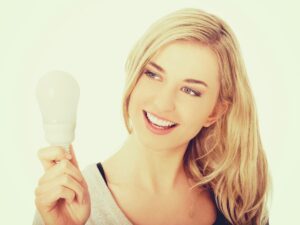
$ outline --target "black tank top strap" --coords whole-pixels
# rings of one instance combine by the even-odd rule
[[[105,180],[105,182],[107,186],[107,182],[104,170],[102,165],[100,161],[98,164],[97,162],[97,167],[100,173],[103,178],[104,182]]]

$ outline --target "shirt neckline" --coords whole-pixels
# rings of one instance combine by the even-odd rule
[[[109,205],[113,207],[112,210],[117,214],[118,218],[120,218],[126,222],[127,223],[123,225],[134,225],[125,214],[119,206],[116,201],[108,186],[99,172],[97,165],[95,164],[93,168],[95,173],[98,175],[96,175],[97,177],[96,182],[98,182],[99,186],[102,186],[102,189],[106,192],[104,193],[108,196],[109,204]],[[101,199],[98,200],[101,201]]]
[[[114,197],[107,184],[106,175],[105,177],[105,172],[102,166],[102,163],[100,162],[103,172],[103,176],[99,169],[96,163],[94,166],[94,168],[96,171],[98,179],[95,180],[100,180],[102,187],[104,184],[105,188],[104,189],[106,193],[109,198],[110,202],[114,209],[114,211],[119,215],[117,216],[121,217],[127,224],[124,225],[135,225],[130,220],[125,214],[119,206],[116,201]],[[215,202],[216,206],[217,212],[215,223],[214,221],[213,225],[217,225],[221,223],[219,222],[222,221],[221,224],[226,223],[224,224],[229,224],[228,222],[218,208],[216,203]],[[213,198],[214,200],[214,195]]]

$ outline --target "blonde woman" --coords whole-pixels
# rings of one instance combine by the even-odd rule
[[[268,223],[266,204],[269,184],[267,161],[262,147],[253,97],[249,85],[237,41],[229,26],[218,17],[197,9],[182,9],[169,14],[153,24],[132,50],[126,64],[126,84],[123,102],[124,119],[129,133],[128,137],[119,151],[104,162],[90,165],[80,172],[72,147],[70,155],[66,155],[63,149],[56,147],[42,148],[38,154],[46,172],[41,178],[35,192],[37,211],[34,224],[61,225],[123,224],[160,225],[210,225],[215,224],[264,225]]]

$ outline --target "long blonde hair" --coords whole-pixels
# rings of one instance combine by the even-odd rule
[[[255,105],[245,69],[237,41],[231,29],[224,21],[217,17],[201,10],[188,8],[176,11],[162,18],[152,25],[133,48],[126,62],[126,83],[123,101],[123,115],[128,132],[131,133],[128,111],[130,96],[145,66],[158,50],[165,45],[176,40],[185,40],[196,41],[211,48],[218,57],[220,78],[220,89],[218,103],[225,102],[228,106],[227,112],[210,127],[205,127],[190,141],[184,156],[184,167],[187,175],[197,182],[197,187],[209,187],[213,192],[218,207],[231,224],[250,224],[265,225],[268,219],[267,206],[266,208],[269,185],[269,176],[266,158],[261,142]]]

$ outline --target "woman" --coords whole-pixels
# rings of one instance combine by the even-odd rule
[[[237,42],[232,31],[225,22],[215,16],[196,9],[182,9],[165,16],[150,27],[146,33],[138,42],[130,54],[126,66],[127,79],[123,103],[124,118],[129,134],[127,139],[119,151],[103,163],[88,166],[81,174],[72,147],[70,155],[66,155],[63,149],[56,147],[41,149],[38,153],[46,171],[36,189],[36,205],[38,210],[34,224],[42,224],[42,219],[47,225],[74,224],[198,224],[251,224],[266,225],[268,218],[266,205],[269,181],[267,163],[260,138],[254,102]]]

